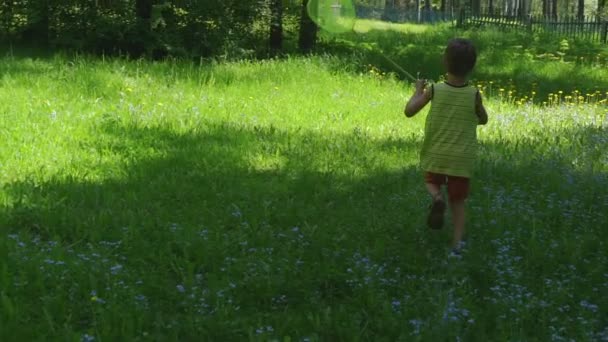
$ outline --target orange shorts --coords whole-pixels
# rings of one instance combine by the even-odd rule
[[[429,172],[425,172],[424,178],[426,183],[434,184],[440,187],[443,185],[447,185],[448,194],[448,198],[450,202],[454,202],[461,201],[465,200],[468,196],[470,191],[469,178],[463,177],[444,175],[446,174],[440,174]]]

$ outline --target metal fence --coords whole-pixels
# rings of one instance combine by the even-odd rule
[[[513,29],[526,30],[530,32],[541,32],[554,34],[565,37],[578,38],[607,43],[608,33],[608,21],[603,20],[599,17],[586,17],[582,18],[571,16],[564,16],[516,15],[514,16],[494,14],[475,14],[464,11],[458,21],[458,25],[463,26],[474,26],[479,27],[484,26],[495,27],[501,29],[509,30]]]
[[[531,32],[543,32],[568,37],[585,39],[604,43],[608,43],[608,21],[599,17],[588,17],[580,18],[573,16],[512,15],[508,15],[492,13],[476,14],[466,9],[442,11],[435,8],[405,9],[396,7],[392,8],[383,8],[358,5],[356,9],[357,17],[363,19],[372,19],[400,23],[418,23],[433,24],[451,22],[460,27],[494,27],[506,30],[516,29]]]
[[[364,6],[356,6],[356,10],[357,18],[364,19],[373,19],[399,23],[425,23],[429,24],[449,22],[457,20],[458,12],[446,11],[440,11],[436,9],[432,9],[421,8],[418,10],[414,9],[390,8],[383,8]]]

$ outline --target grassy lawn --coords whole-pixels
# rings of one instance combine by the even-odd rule
[[[462,340],[467,341],[608,340],[608,263],[606,229],[608,225],[608,119],[606,71],[589,61],[529,59],[520,63],[507,61],[493,47],[492,33],[465,33],[478,39],[481,53],[475,81],[484,91],[491,122],[478,130],[481,147],[468,208],[469,246],[461,259],[447,258],[451,228],[432,233],[424,226],[428,203],[417,161],[426,112],[406,120],[402,109],[413,89],[375,59],[380,48],[411,71],[419,70],[437,81],[440,74],[436,66],[416,67],[437,60],[442,30],[410,36],[411,45],[369,47],[374,30],[359,38],[333,42],[357,49],[352,60],[335,48],[340,57],[318,56],[264,61],[211,64],[131,61],[60,55],[48,58],[3,57],[0,62],[0,341],[56,340],[83,341],[145,340],[410,341]],[[506,53],[533,49],[512,45]],[[562,74],[575,68],[585,71],[580,74]]]

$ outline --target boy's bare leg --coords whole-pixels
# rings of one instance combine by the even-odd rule
[[[429,183],[425,183],[426,185],[427,190],[433,199],[434,200],[441,195],[440,188],[440,186],[435,184]]]
[[[452,244],[453,248],[458,248],[460,243],[463,239],[465,228],[465,200],[460,200],[462,201],[458,201],[450,203],[450,207],[452,214],[452,221],[454,228],[453,242]]]
[[[440,185],[430,183],[426,183],[427,189],[432,198],[432,203],[427,219],[427,225],[432,229],[437,230],[442,228],[444,224],[444,214],[446,207],[446,205],[442,195]]]

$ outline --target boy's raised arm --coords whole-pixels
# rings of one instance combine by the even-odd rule
[[[431,99],[432,96],[431,91],[425,90],[426,80],[418,79],[415,86],[416,88],[414,95],[411,97],[406,105],[404,112],[407,117],[411,117],[418,113]]]

